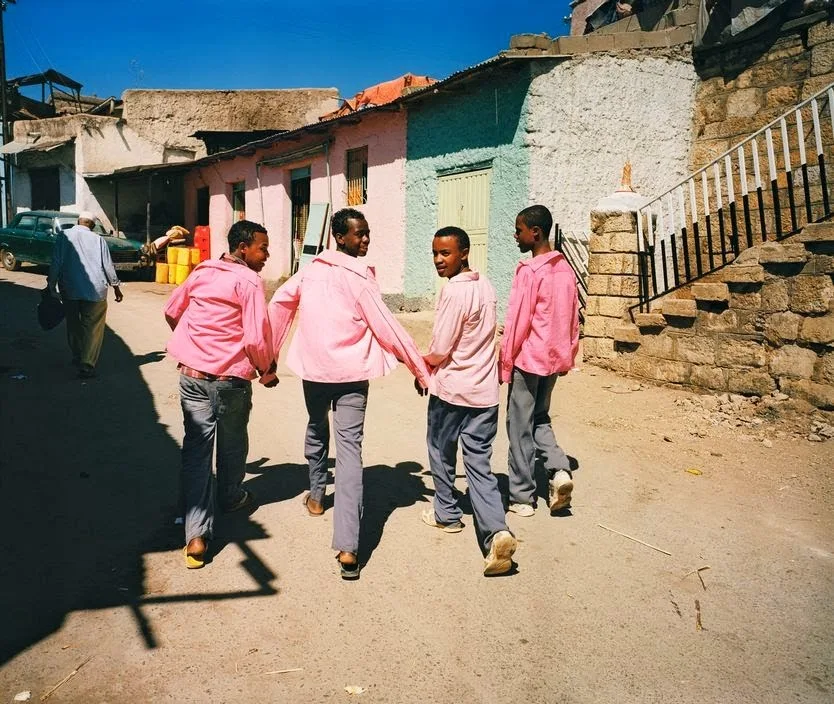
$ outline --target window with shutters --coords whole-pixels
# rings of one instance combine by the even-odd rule
[[[360,148],[347,151],[347,206],[353,206],[367,203],[368,147],[365,146]]]

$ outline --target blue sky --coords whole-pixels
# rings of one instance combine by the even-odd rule
[[[492,56],[508,47],[511,34],[530,32],[558,36],[570,32],[562,18],[570,12],[568,0],[464,0],[437,0],[370,2],[363,0],[316,0],[291,3],[266,0],[167,0],[128,0],[18,0],[4,12],[7,72],[9,77],[39,72],[51,67],[83,83],[83,93],[118,97],[127,88],[253,89],[258,88],[337,87],[345,98],[365,87],[410,72],[440,78]]]

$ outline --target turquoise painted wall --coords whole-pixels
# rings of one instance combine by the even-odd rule
[[[520,256],[513,238],[515,217],[519,210],[527,206],[530,158],[525,142],[528,112],[527,96],[531,78],[529,62],[520,62],[515,66],[498,71],[485,71],[476,80],[461,86],[460,92],[434,95],[409,107],[405,177],[406,187],[406,248],[404,289],[407,299],[421,299],[426,306],[432,306],[436,277],[431,256],[431,240],[437,228],[437,176],[452,170],[463,170],[490,162],[492,166],[488,238],[488,276],[495,286],[499,302],[499,312],[503,316],[514,270]]]

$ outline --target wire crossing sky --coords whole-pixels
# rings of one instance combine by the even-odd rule
[[[16,77],[53,68],[84,84],[83,94],[118,97],[128,88],[231,89],[337,87],[345,98],[368,86],[409,72],[440,78],[484,60],[509,47],[510,35],[528,32],[559,36],[570,32],[563,19],[570,11],[568,1],[504,0],[440,0],[369,2],[365,0],[323,0],[298,3],[264,0],[186,0],[114,2],[110,0],[21,0],[9,5],[4,17],[8,77]]]

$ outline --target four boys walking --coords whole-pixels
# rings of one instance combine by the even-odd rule
[[[421,514],[423,523],[449,534],[463,531],[462,514],[454,486],[457,450],[460,445],[479,546],[484,554],[484,574],[489,576],[510,573],[517,542],[507,525],[503,500],[490,463],[498,421],[499,383],[508,382],[507,428],[510,444],[508,466],[510,485],[509,510],[522,517],[535,513],[535,465],[538,451],[549,477],[549,508],[552,514],[569,507],[573,485],[568,459],[555,440],[549,417],[550,398],[557,378],[571,369],[578,349],[578,307],[575,277],[563,256],[548,244],[553,218],[544,206],[531,206],[518,214],[515,237],[520,250],[534,255],[518,265],[512,286],[500,356],[496,358],[496,294],[487,277],[469,268],[469,235],[459,227],[443,227],[433,237],[432,250],[436,273],[447,281],[438,298],[432,340],[424,357],[384,303],[372,268],[362,262],[370,244],[370,228],[362,212],[343,208],[330,221],[337,250],[325,250],[278,289],[267,307],[259,274],[268,256],[268,237],[263,226],[241,220],[229,232],[230,252],[218,260],[204,262],[172,296],[164,312],[174,332],[168,350],[179,362],[184,429],[182,478],[186,536],[185,559],[187,568],[202,567],[212,534],[215,503],[228,512],[250,506],[253,498],[241,487],[248,448],[247,429],[251,400],[251,379],[258,375],[266,387],[277,385],[276,360],[296,318],[298,322],[286,363],[302,380],[308,420],[304,452],[309,466],[310,490],[303,499],[306,512],[315,517],[324,514],[332,410],[336,452],[333,548],[344,580],[359,578],[359,532],[363,509],[362,445],[369,380],[390,373],[401,360],[413,375],[419,395],[428,393],[427,440],[429,463],[435,487],[434,503]],[[215,435],[217,442],[217,495],[211,467]]]

